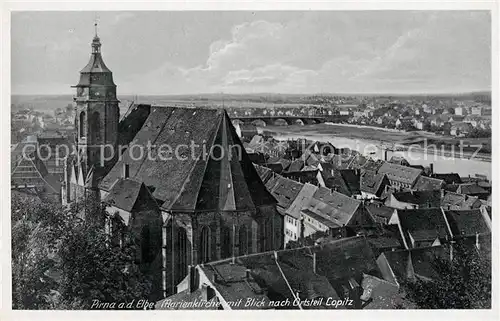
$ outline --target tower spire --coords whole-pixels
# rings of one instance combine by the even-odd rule
[[[98,24],[98,17],[96,12],[95,14],[94,21],[95,35],[96,39],[98,36],[97,28]]]

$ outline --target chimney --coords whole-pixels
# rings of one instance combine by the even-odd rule
[[[433,163],[430,163],[430,175],[433,175],[434,173],[434,167]]]
[[[479,235],[476,231],[475,240],[475,244],[477,249],[480,250]]]
[[[246,271],[245,277],[246,281],[247,281],[249,282],[251,278],[251,271],[250,269],[246,269],[245,273]]]
[[[123,178],[129,178],[129,164],[125,164],[124,162],[123,167]]]
[[[215,272],[212,274],[212,278],[211,280],[214,285],[216,284],[214,283],[218,283],[218,277],[216,273]]]

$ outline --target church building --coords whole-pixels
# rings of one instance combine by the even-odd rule
[[[281,249],[283,244],[283,216],[276,211],[276,201],[265,187],[247,154],[225,109],[183,108],[149,105],[132,105],[120,122],[116,90],[111,71],[106,66],[101,55],[101,43],[97,33],[92,42],[92,54],[89,62],[81,71],[75,101],[77,114],[75,125],[77,152],[67,159],[62,196],[66,204],[92,196],[105,203],[107,210],[106,228],[114,242],[121,244],[126,241],[125,232],[131,232],[140,248],[139,262],[153,276],[156,299],[176,293],[178,284],[183,282],[188,274],[189,266],[258,252]]]

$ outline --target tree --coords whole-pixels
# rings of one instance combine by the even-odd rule
[[[468,249],[462,246],[456,249],[456,254],[452,262],[441,259],[436,259],[433,264],[440,277],[433,281],[417,281],[413,283],[406,283],[404,287],[412,301],[420,308],[427,309],[464,309],[491,308],[491,258],[483,255],[479,255],[475,249]]]
[[[137,252],[133,237],[121,247],[111,245],[103,228],[102,219],[104,214],[102,206],[92,199],[88,204],[84,220],[82,216],[83,204],[77,204],[68,209],[55,204],[27,200],[13,194],[12,201],[12,233],[13,309],[89,309],[95,299],[104,302],[129,302],[134,299],[148,298],[151,287],[151,279],[142,272],[136,262]]]

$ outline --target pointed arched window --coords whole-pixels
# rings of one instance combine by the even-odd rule
[[[211,236],[209,227],[205,226],[203,226],[201,230],[200,241],[200,255],[201,263],[205,263],[210,261],[210,249],[211,251],[210,244],[210,238]]]
[[[84,131],[85,117],[85,113],[83,110],[80,114],[79,119],[79,135],[80,137],[84,137],[85,135]]]
[[[187,263],[188,255],[188,242],[187,233],[185,228],[179,227],[177,231],[177,241],[178,247],[177,252],[177,256],[178,272],[176,273],[178,277],[178,281],[182,280],[187,274],[188,268],[188,261]]]

